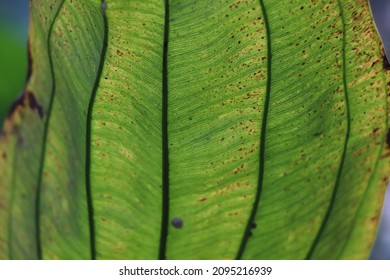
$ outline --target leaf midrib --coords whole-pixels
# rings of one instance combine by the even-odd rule
[[[86,190],[88,210],[88,215],[90,238],[90,244],[91,256],[92,260],[96,260],[96,249],[95,234],[94,213],[92,197],[91,184],[91,169],[92,129],[92,119],[93,107],[98,89],[102,75],[105,62],[108,44],[108,36],[109,32],[108,21],[106,13],[103,8],[104,0],[102,0],[102,7],[101,5],[102,12],[104,31],[103,44],[100,59],[99,66],[91,96],[90,101],[88,105],[87,120],[86,135],[86,166],[85,170],[86,184]]]
[[[160,242],[159,255],[159,259],[162,260],[166,259],[166,253],[167,241],[169,217],[169,167],[168,134],[168,53],[169,31],[169,0],[165,0],[164,4],[165,10],[163,53],[162,74],[162,210],[161,229]]]
[[[259,154],[259,167],[258,184],[255,198],[251,212],[245,228],[241,243],[236,257],[239,261],[242,257],[251,234],[251,229],[254,222],[257,211],[260,203],[262,190],[263,186],[265,158],[265,148],[266,132],[271,90],[271,84],[272,56],[271,37],[268,18],[267,11],[264,4],[263,0],[258,0],[262,11],[266,33],[267,45],[267,74],[266,91],[264,103],[263,117],[262,119],[261,130]]]

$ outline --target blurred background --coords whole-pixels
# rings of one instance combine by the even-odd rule
[[[8,110],[14,99],[22,92],[25,83],[27,68],[27,43],[28,29],[29,7],[29,0],[0,0],[0,98],[0,127],[2,127],[2,123],[8,112]],[[370,259],[385,259],[390,260],[390,192],[388,191],[386,196],[377,237],[371,253]],[[390,55],[390,1],[370,0],[378,29],[382,36],[383,41],[387,49],[387,54]]]
[[[15,98],[23,89],[26,77],[27,67],[27,38],[28,30],[29,8],[29,0],[0,0],[0,90],[0,126],[2,126],[2,122],[8,111],[10,105]]]

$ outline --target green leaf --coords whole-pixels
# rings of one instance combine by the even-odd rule
[[[356,259],[367,258],[376,230],[389,170],[387,81],[389,77],[382,67],[381,43],[377,35],[367,1],[273,1],[269,0],[235,1],[117,0],[101,4],[99,0],[42,0],[31,4],[30,42],[32,55],[32,73],[24,94],[6,121],[0,141],[0,258],[21,259]]]

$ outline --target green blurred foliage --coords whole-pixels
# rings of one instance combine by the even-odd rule
[[[23,41],[18,34],[19,30],[12,26],[6,21],[0,19],[0,125],[6,116],[11,105],[16,96],[22,92],[25,83],[27,64],[27,41]]]

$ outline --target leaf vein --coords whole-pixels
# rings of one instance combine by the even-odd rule
[[[88,217],[90,236],[90,241],[91,259],[96,260],[96,254],[95,231],[93,204],[91,185],[91,152],[92,130],[92,119],[93,107],[100,82],[104,66],[108,44],[108,34],[109,32],[108,21],[105,10],[106,6],[105,0],[102,0],[102,11],[104,30],[103,46],[102,47],[98,71],[96,77],[95,83],[92,92],[90,100],[88,106],[87,118],[86,133],[86,166],[85,170],[87,203],[88,207]]]
[[[255,219],[256,214],[260,203],[262,190],[263,186],[264,176],[265,154],[265,146],[267,123],[269,107],[271,90],[271,81],[272,59],[271,36],[267,12],[263,0],[259,0],[259,1],[263,15],[266,32],[267,44],[267,70],[266,93],[265,98],[261,131],[260,142],[259,168],[258,183],[256,194],[254,202],[243,236],[236,258],[237,260],[241,259],[247,245],[250,236],[252,225]]]
[[[162,260],[166,259],[166,251],[168,230],[169,208],[169,165],[168,142],[168,72],[168,52],[169,30],[169,0],[165,0],[165,12],[164,35],[163,55],[162,76],[162,208],[161,231],[160,238],[159,259]]]

